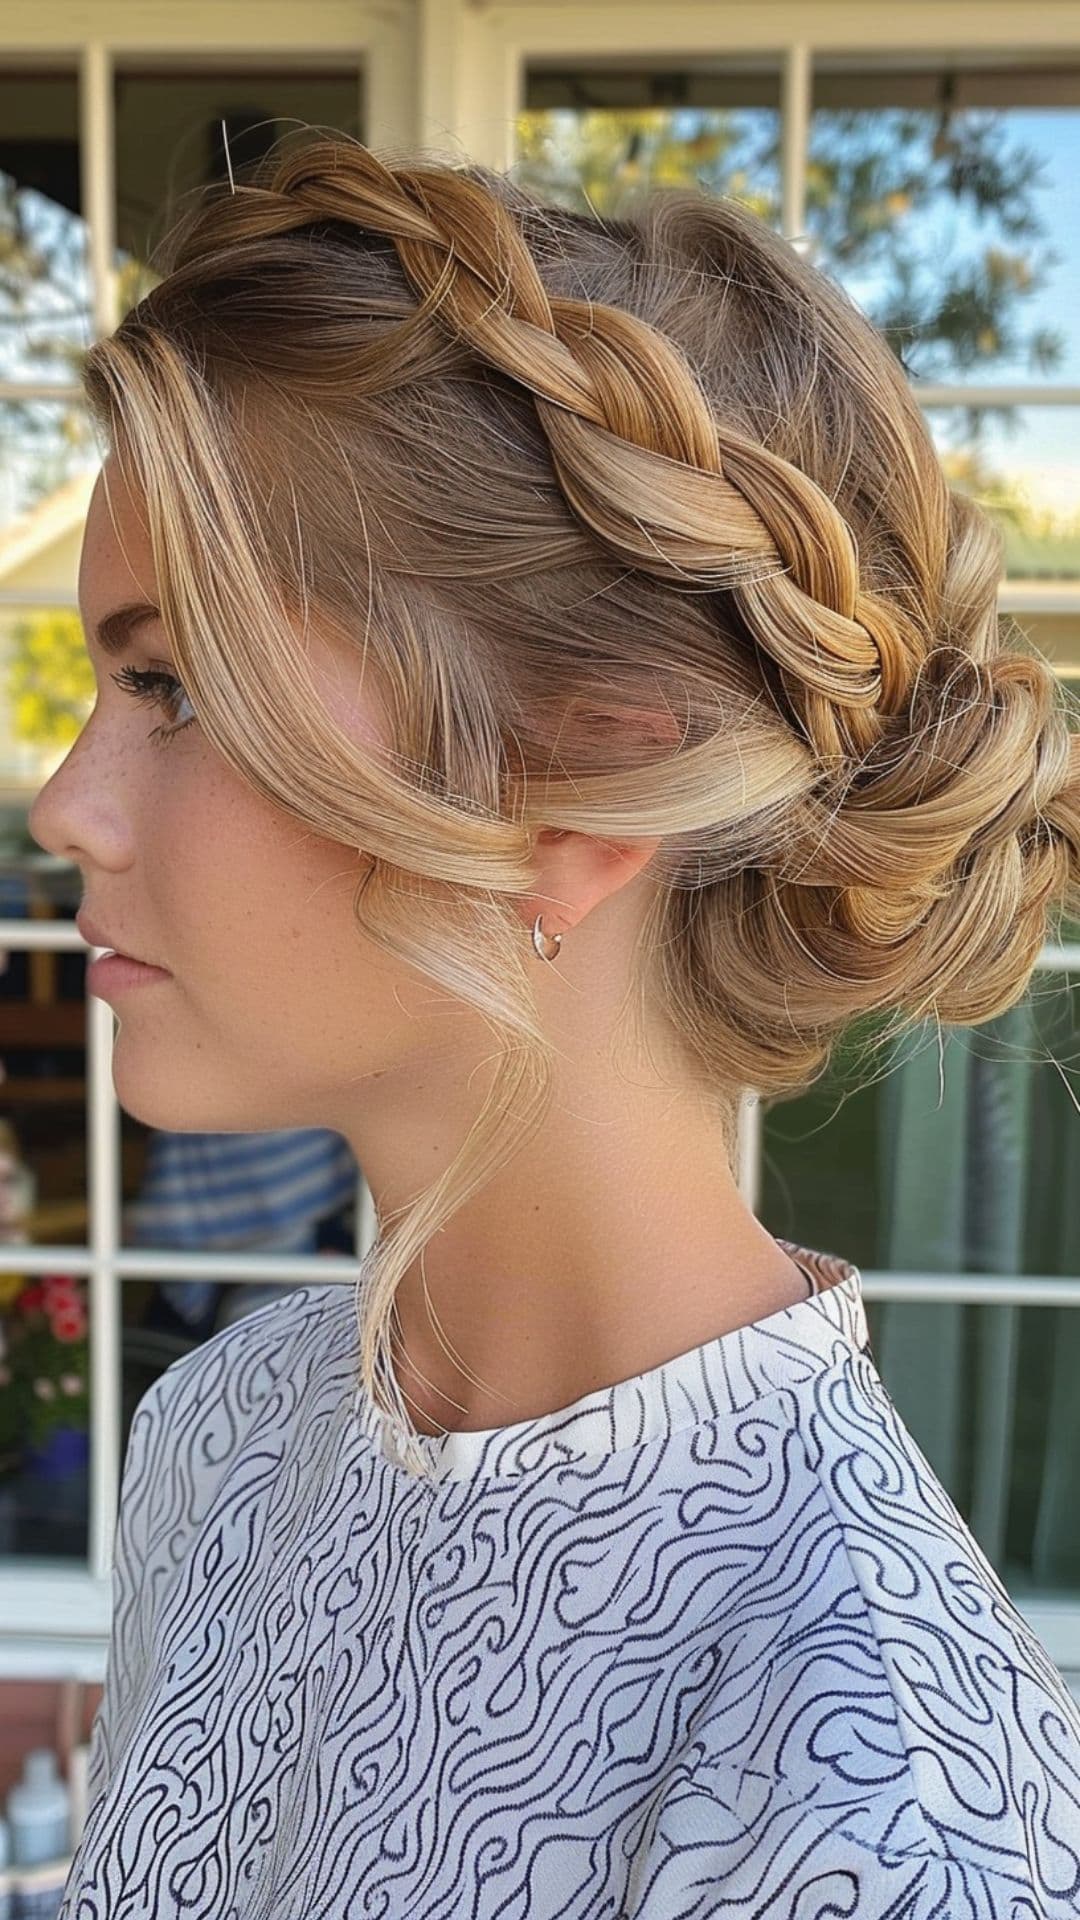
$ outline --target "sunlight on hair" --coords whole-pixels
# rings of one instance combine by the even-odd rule
[[[639,1039],[646,1007],[657,1012],[734,1155],[743,1093],[787,1099],[816,1080],[852,1020],[883,1014],[882,1042],[921,1019],[977,1026],[1022,997],[1053,919],[1080,908],[1080,785],[1065,695],[1047,663],[998,620],[1002,539],[982,509],[950,488],[903,368],[844,291],[739,202],[683,191],[649,193],[616,221],[541,204],[508,178],[476,166],[381,158],[349,135],[288,136],[237,179],[222,122],[228,177],[185,198],[153,264],[164,277],[85,358],[87,401],[148,508],[166,632],[207,738],[238,775],[305,829],[367,855],[353,910],[364,934],[484,1016],[499,1044],[499,1071],[474,1130],[443,1177],[380,1229],[358,1279],[363,1384],[381,1407],[405,1417],[390,1359],[395,1290],[436,1233],[535,1133],[551,1100],[551,1068],[513,897],[529,891],[532,837],[544,826],[623,841],[659,837],[652,899],[623,1030]],[[360,751],[327,712],[301,641],[316,620],[351,644],[384,724],[381,745]]]

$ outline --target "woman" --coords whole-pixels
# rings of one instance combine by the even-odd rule
[[[743,1202],[733,1168],[739,1100],[807,1087],[855,1015],[980,1023],[1021,997],[1053,916],[1080,905],[1080,782],[1075,747],[1046,662],[998,632],[999,539],[977,507],[949,491],[902,369],[848,298],[738,204],[675,193],[608,223],[547,208],[483,169],[385,163],[354,140],[305,129],[240,183],[201,191],[179,211],[153,289],[86,358],[86,395],[109,445],[86,525],[79,596],[99,693],[89,724],[32,809],[35,838],[81,862],[86,936],[158,967],[115,979],[115,1083],[122,1106],[153,1127],[227,1132],[325,1125],[351,1141],[380,1221],[357,1288],[298,1287],[170,1365],[136,1410],[123,1475],[107,1685],[93,1733],[87,1821],[61,1909],[65,1920],[287,1920],[745,1916],[995,1920],[1080,1914],[1080,1713],[900,1420],[874,1367],[857,1269],[844,1256],[772,1237]]]

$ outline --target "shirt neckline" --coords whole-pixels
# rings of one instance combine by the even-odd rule
[[[742,1410],[781,1388],[800,1385],[838,1360],[869,1347],[860,1269],[847,1259],[774,1235],[775,1243],[812,1279],[818,1291],[757,1321],[729,1331],[624,1380],[592,1390],[566,1406],[502,1426],[429,1435],[401,1423],[397,1416],[376,1405],[359,1382],[354,1387],[352,1416],[390,1469],[430,1485],[493,1478],[502,1480],[611,1456]]]

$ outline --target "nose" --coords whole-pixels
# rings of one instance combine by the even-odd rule
[[[124,860],[122,821],[115,804],[117,789],[115,762],[110,766],[103,739],[94,744],[89,721],[74,741],[62,761],[38,791],[28,811],[27,826],[34,840],[44,851],[79,865],[86,862],[114,868]]]
[[[28,812],[27,823],[30,834],[42,849],[59,857],[72,857],[77,836],[74,792],[69,773],[77,742],[72,746],[63,760],[38,791]]]

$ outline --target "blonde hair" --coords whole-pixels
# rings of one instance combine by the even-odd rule
[[[685,191],[652,193],[609,221],[544,205],[504,175],[437,160],[387,161],[348,136],[307,129],[235,180],[188,196],[154,260],[164,277],[85,358],[85,392],[129,479],[144,494],[166,632],[207,738],[245,782],[308,829],[368,856],[353,908],[365,935],[482,1013],[503,1047],[480,1121],[444,1175],[380,1229],[362,1267],[361,1378],[373,1401],[408,1424],[390,1356],[396,1287],[440,1227],[531,1138],[549,1106],[552,1064],[532,998],[533,945],[507,897],[530,892],[532,838],[541,825],[621,841],[660,837],[648,870],[656,883],[635,962],[636,1010],[658,1009],[733,1153],[741,1093],[790,1097],[819,1076],[849,1022],[872,1011],[975,1025],[1014,1005],[1026,988],[1053,912],[1080,908],[1078,752],[1059,682],[1041,656],[998,622],[1001,538],[984,511],[949,487],[907,378],[883,340],[846,294],[738,202]],[[314,614],[364,654],[393,746],[359,747],[326,712],[295,629]]]

